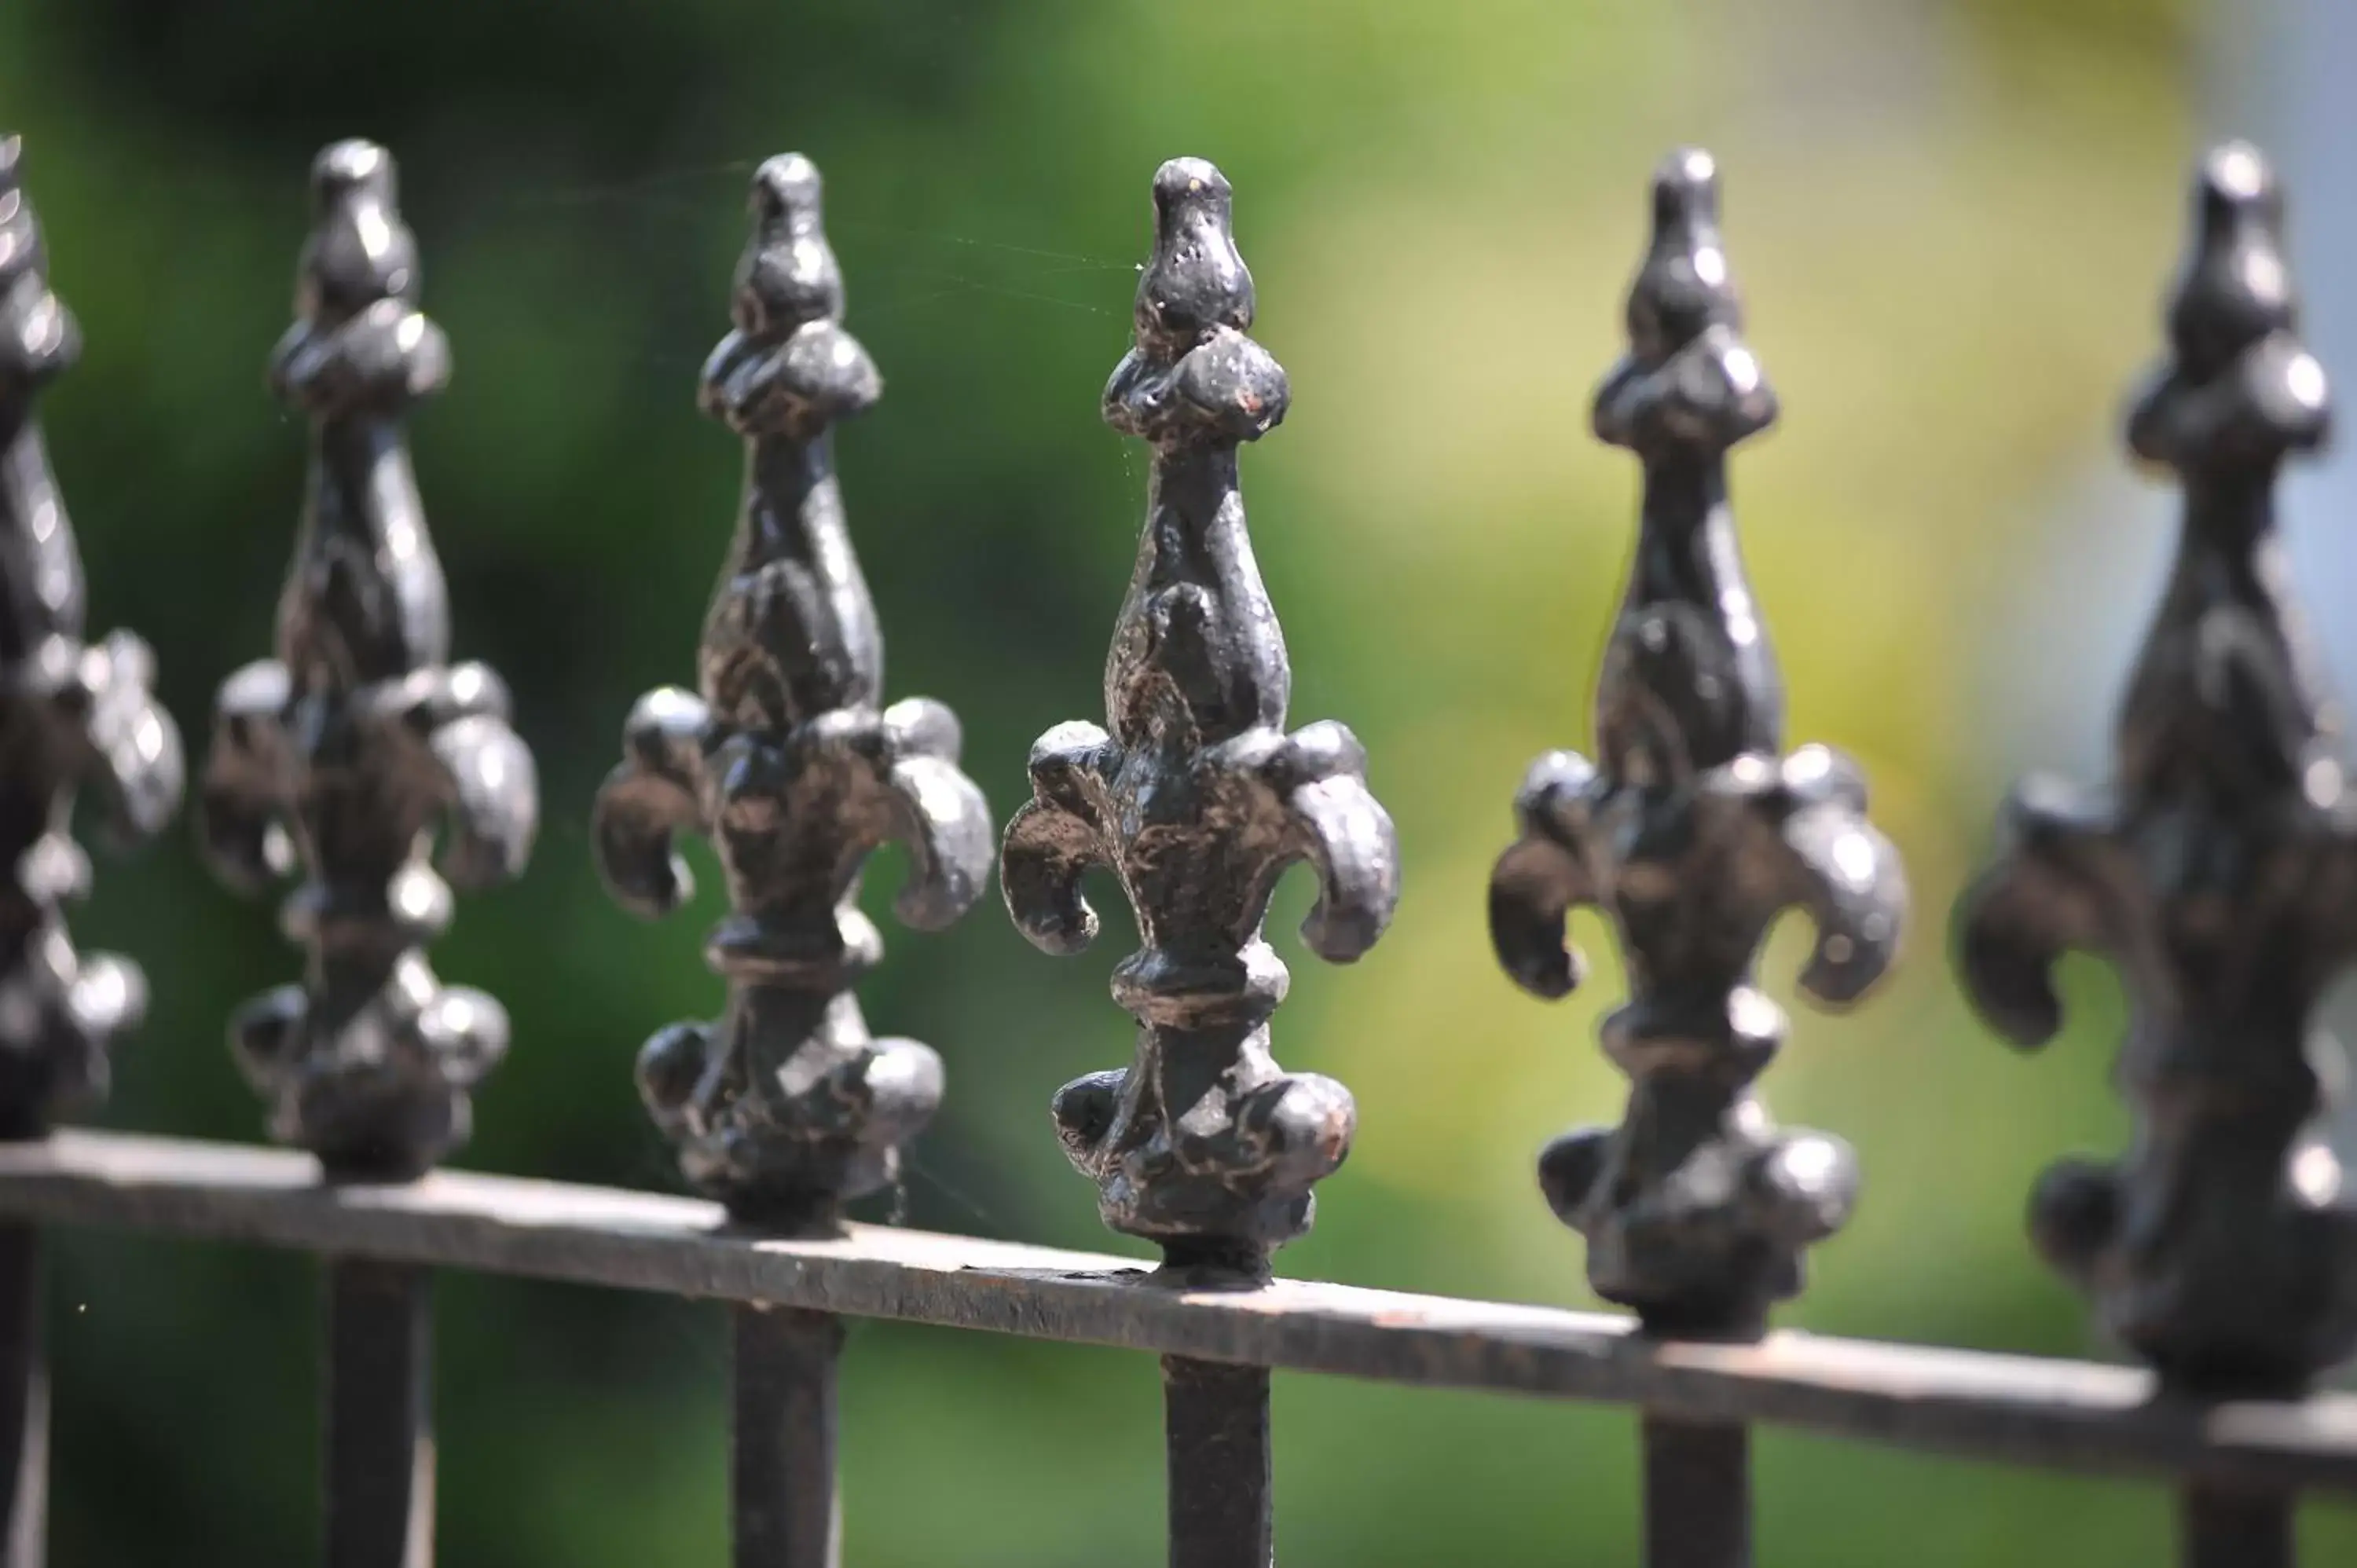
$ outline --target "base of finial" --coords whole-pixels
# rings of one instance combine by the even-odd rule
[[[1158,1072],[1127,1069],[1094,1073],[1064,1085],[1053,1100],[1052,1113],[1070,1163],[1099,1186],[1099,1216],[1108,1229],[1160,1245],[1168,1255],[1215,1269],[1243,1266],[1249,1251],[1265,1276],[1267,1254],[1308,1233],[1315,1216],[1314,1183],[1340,1165],[1355,1118],[1351,1096],[1340,1083],[1320,1075],[1273,1072],[1257,1081],[1236,1082],[1243,1070],[1192,1076],[1209,1086],[1191,1097],[1187,1126],[1178,1128],[1163,1101],[1178,1053],[1158,1040],[1150,1047],[1162,1062]],[[1245,1064],[1271,1068],[1264,1049],[1241,1058]]]
[[[1729,1098],[1710,1115],[1693,1115],[1690,1101],[1717,1092],[1708,1084],[1657,1079],[1640,1082],[1622,1127],[1577,1129],[1550,1142],[1538,1158],[1538,1183],[1557,1218],[1587,1240],[1587,1279],[1600,1296],[1634,1310],[1649,1336],[1744,1343],[1764,1336],[1771,1305],[1799,1294],[1807,1247],[1835,1233],[1846,1219],[1857,1187],[1856,1161],[1846,1144],[1824,1133],[1775,1128],[1756,1099],[1745,1094]],[[1662,1135],[1665,1127],[1683,1128],[1683,1140]]]
[[[734,1222],[782,1234],[839,1233],[842,1204],[892,1187],[900,1180],[900,1148],[926,1127],[941,1100],[944,1072],[938,1054],[916,1040],[867,1038],[853,996],[741,987],[724,1020],[671,1025],[650,1039],[639,1056],[640,1092],[658,1127],[675,1144],[683,1176],[699,1192],[724,1204]]]
[[[465,1145],[472,1130],[471,1088],[505,1051],[509,1027],[505,1012],[494,999],[469,988],[442,986],[415,950],[400,955],[373,993],[339,991],[314,997],[302,985],[284,985],[250,1001],[232,1017],[230,1034],[233,1056],[248,1079],[266,1099],[271,1137],[316,1155],[330,1183],[385,1184],[413,1181]]]
[[[471,1106],[464,1093],[405,1094],[368,1079],[350,1083],[324,1078],[306,1091],[291,1089],[273,1108],[268,1129],[274,1141],[309,1152],[319,1164],[323,1182],[330,1185],[399,1185],[416,1181],[467,1142],[471,1123]]]
[[[746,1149],[737,1148],[738,1163],[703,1158],[709,1151],[692,1144],[682,1151],[680,1171],[692,1189],[724,1207],[729,1227],[794,1239],[822,1239],[844,1234],[847,1203],[896,1187],[900,1179],[899,1150],[826,1150],[791,1139],[760,1150],[765,1169],[748,1168]]]
[[[2232,1401],[2280,1401],[2296,1402],[2309,1396],[2323,1370],[2285,1362],[2209,1359],[2167,1359],[2149,1357],[2159,1383],[2158,1399],[2198,1404]]]
[[[1767,1303],[1728,1301],[1655,1305],[1636,1309],[1641,1333],[1648,1338],[1737,1344],[1754,1343],[1765,1337],[1770,1328]]]
[[[1256,1242],[1224,1237],[1170,1238],[1160,1242],[1165,1259],[1155,1278],[1188,1289],[1250,1288],[1267,1283],[1274,1277],[1269,1249]]]
[[[327,1154],[314,1153],[320,1165],[322,1183],[330,1186],[393,1186],[409,1184],[423,1178],[434,1168],[434,1160],[405,1151],[377,1151],[342,1150]]]
[[[323,1182],[331,1185],[400,1185],[418,1180],[468,1140],[472,1108],[461,1093],[437,1098],[350,1092],[330,1083],[312,1094],[290,1093],[273,1109],[268,1129],[275,1142],[309,1152],[319,1164]],[[371,1135],[367,1127],[382,1128],[382,1135]]]
[[[2202,1202],[2180,1204],[2165,1231],[2130,1232],[2133,1189],[2168,1178],[2152,1171],[2072,1158],[2049,1168],[2034,1190],[2029,1217],[2032,1238],[2048,1262],[2093,1297],[2104,1329],[2157,1372],[2165,1394],[2194,1400],[2302,1398],[2319,1376],[2357,1349],[2357,1217],[2286,1189],[2242,1201],[2225,1183],[2213,1185]]]
[[[840,1197],[832,1194],[756,1191],[733,1194],[725,1202],[728,1230],[756,1231],[765,1236],[793,1240],[831,1240],[845,1234],[845,1219]]]

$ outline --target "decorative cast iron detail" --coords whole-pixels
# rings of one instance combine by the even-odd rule
[[[1140,1024],[1134,1066],[1079,1079],[1058,1092],[1052,1112],[1071,1161],[1101,1187],[1100,1213],[1111,1228],[1159,1242],[1170,1262],[1265,1272],[1269,1251],[1305,1233],[1313,1219],[1312,1185],[1342,1163],[1354,1128],[1354,1104],[1343,1085],[1321,1075],[1285,1073],[1269,1054],[1269,1020],[1286,991],[1288,973],[1261,933],[1276,879],[1298,861],[1315,865],[1322,886],[1302,934],[1330,962],[1354,961],[1382,935],[1398,897],[1398,854],[1392,822],[1364,783],[1365,753],[1348,729],[1329,721],[1284,734],[1291,675],[1280,628],[1255,565],[1239,489],[1238,446],[1275,427],[1288,406],[1285,371],[1246,332],[1254,317],[1254,283],[1232,242],[1229,182],[1207,161],[1178,158],[1155,175],[1156,246],[1136,294],[1135,347],[1114,371],[1103,400],[1108,424],[1153,446],[1153,473],[1137,565],[1112,640],[1103,686],[1111,733],[1082,721],[1057,725],[1034,744],[1029,767],[1035,795],[1007,827],[1002,887],[1017,924],[1042,950],[1069,955],[1086,947],[1099,926],[1080,888],[1087,867],[1112,868],[1135,910],[1145,946],[1115,969],[1114,996]]]
[[[316,223],[299,261],[296,320],[271,358],[273,389],[311,424],[306,506],[277,614],[275,656],[241,668],[221,685],[201,795],[201,842],[218,875],[243,892],[301,875],[281,913],[285,934],[307,951],[306,978],[249,1002],[231,1022],[231,1046],[242,1070],[270,1102],[273,1135],[313,1151],[333,1179],[404,1179],[422,1173],[468,1136],[471,1088],[505,1051],[510,1029],[503,1008],[482,992],[442,985],[422,950],[445,929],[455,909],[451,886],[482,887],[521,874],[537,826],[533,758],[509,725],[509,693],[482,663],[449,664],[447,594],[416,489],[403,422],[407,406],[443,389],[451,365],[443,331],[420,312],[417,247],[396,206],[394,161],[381,146],[348,140],[325,148],[311,168]],[[438,836],[440,876],[428,860]]]
[[[2000,818],[2000,857],[1959,907],[1958,961],[1966,988],[1991,1026],[2025,1048],[2044,1044],[2061,1024],[2050,969],[2065,950],[2093,950],[2118,966],[2131,1005],[2116,1077],[2136,1109],[2136,1136],[2117,1165],[2066,1160],[2044,1176],[2031,1201],[2031,1232],[2049,1262],[2093,1295],[2106,1326],[2178,1386],[2214,1391],[2286,1392],[2357,1348],[2357,1219],[2342,1205],[2344,1171],[2322,1138],[2324,1043],[2308,1033],[2318,995],[2357,954],[2357,802],[2338,748],[2340,722],[2300,622],[2276,528],[2272,486],[2284,458],[2322,444],[2330,417],[2324,372],[2297,338],[2297,305],[2281,249],[2279,191],[2261,156],[2239,143],[2215,149],[2201,165],[2193,197],[2195,234],[2168,311],[2170,354],[2135,401],[2126,429],[2135,456],[2176,471],[2185,497],[2176,564],[2116,722],[2116,782],[2093,795],[2046,776],[2023,780]]]
[[[735,280],[733,323],[703,370],[702,407],[745,439],[743,506],[700,642],[698,695],[670,686],[645,694],[628,717],[623,760],[598,794],[594,837],[599,866],[616,899],[648,917],[674,909],[692,891],[673,835],[690,829],[714,841],[733,911],[707,939],[707,961],[728,981],[727,1010],[717,1021],[673,1025],[648,1040],[637,1066],[641,1098],[679,1152],[683,1174],[744,1219],[802,1229],[831,1224],[840,1204],[894,1181],[901,1147],[931,1120],[943,1089],[939,1056],[915,1040],[871,1038],[852,988],[881,960],[881,936],[856,905],[862,865],[882,844],[902,843],[911,862],[894,909],[909,927],[940,930],[966,912],[986,881],[992,858],[988,806],[959,767],[961,726],[945,704],[918,697],[880,708],[883,648],[872,602],[852,544],[834,468],[832,425],[876,403],[882,383],[864,348],[843,328],[844,282],[822,226],[820,174],[806,157],[788,154],[764,162],[751,183],[753,231]]]
[[[1668,157],[1654,175],[1652,245],[1627,302],[1631,349],[1598,389],[1592,424],[1600,440],[1634,451],[1643,466],[1641,522],[1625,596],[1604,656],[1595,710],[1598,761],[1555,751],[1534,763],[1515,804],[1522,835],[1496,864],[1489,898],[1493,947],[1515,982],[1542,997],[1560,998],[1580,983],[1584,964],[1564,938],[1568,910],[1588,905],[1607,916],[1623,950],[1631,996],[1602,1026],[1603,1048],[1633,1082],[1622,1125],[1574,1130],[1549,1144],[1539,1160],[1540,1185],[1557,1216],[1589,1240],[1588,1276],[1600,1295],[1633,1307],[1652,1331],[1744,1337],[1762,1331],[1770,1304],[1800,1289],[1803,1251],[1845,1223],[1857,1187],[1852,1151],[1827,1134],[1777,1130],[1751,1086],[1782,1043],[1787,1019],[1754,984],[1755,952],[1774,916],[1797,906],[1815,921],[1816,943],[1801,987],[1828,1005],[1854,1002],[1894,959],[1907,905],[1898,854],[1867,820],[1865,779],[1849,758],[1818,745],[1782,757],[1781,679],[1744,575],[1725,478],[1727,450],[1773,423],[1777,401],[1741,337],[1741,311],[1718,235],[1717,172],[1707,153],[1686,149]]]
[[[74,319],[48,285],[48,258],[37,218],[20,183],[21,138],[0,134],[0,1139],[39,1137],[58,1116],[94,1102],[106,1091],[112,1038],[140,1021],[147,993],[138,967],[112,954],[78,955],[66,930],[62,907],[88,891],[91,866],[70,832],[74,796],[84,786],[99,791],[110,835],[130,842],[154,836],[178,807],[184,778],[178,730],[151,693],[155,660],[146,644],[126,630],[86,645],[84,577],[73,532],[51,469],[34,404],[48,381],[74,364],[81,345]]]

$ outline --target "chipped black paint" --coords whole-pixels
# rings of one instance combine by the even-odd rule
[[[1740,335],[1741,315],[1718,236],[1716,171],[1707,154],[1685,150],[1667,159],[1653,180],[1653,239],[1627,305],[1631,350],[1598,388],[1593,415],[1598,438],[1637,453],[1645,474],[1641,524],[1625,598],[1607,649],[1597,697],[1598,762],[1558,751],[1534,762],[1516,803],[1523,835],[1497,862],[1489,899],[1497,956],[1518,983],[1543,997],[1561,997],[1580,983],[1580,956],[1564,941],[1567,911],[1584,904],[1606,914],[1624,951],[1631,995],[1602,1029],[1605,1051],[1633,1080],[1623,1125],[1566,1133],[1541,1155],[1540,1183],[1556,1214],[1589,1240],[1588,1277],[1600,1294],[1635,1308],[1653,1330],[1719,1337],[1759,1334],[1770,1304],[1799,1290],[1803,1250],[1844,1224],[1857,1191],[1852,1153],[1836,1138],[1776,1130],[1750,1086],[1781,1045],[1787,1020],[1752,982],[1756,950],[1774,915],[1797,905],[1815,920],[1818,940],[1802,987],[1823,1003],[1852,1002],[1884,972],[1898,947],[1907,895],[1896,851],[1867,820],[1864,779],[1848,758],[1815,745],[1782,757],[1781,681],[1743,573],[1726,487],[1726,450],[1773,423],[1776,400]]]
[[[1172,1262],[1265,1270],[1267,1252],[1309,1229],[1313,1184],[1341,1164],[1355,1126],[1350,1093],[1329,1077],[1283,1072],[1269,1052],[1269,1020],[1286,993],[1288,973],[1261,934],[1275,880],[1297,861],[1318,868],[1321,893],[1302,930],[1312,949],[1332,962],[1355,961],[1381,936],[1398,897],[1398,854],[1392,822],[1364,783],[1365,754],[1348,729],[1328,721],[1285,734],[1290,672],[1281,631],[1255,566],[1239,489],[1238,448],[1283,419],[1289,395],[1284,370],[1250,336],[1254,285],[1232,239],[1230,185],[1208,162],[1178,158],[1156,174],[1157,242],[1136,294],[1135,349],[1116,367],[1103,400],[1108,424],[1153,446],[1153,476],[1135,573],[1114,631],[1104,679],[1108,731],[1082,721],[1057,725],[1032,748],[1033,798],[1008,824],[1002,863],[1003,891],[1017,923],[1045,951],[1077,953],[1098,930],[1079,884],[1090,865],[1111,867],[1135,908],[1146,946],[1116,968],[1114,996],[1140,1024],[1133,1067],[1081,1078],[1058,1092],[1053,1116],[1072,1164],[1098,1183],[1106,1224],[1160,1243]]]
[[[903,923],[927,931],[949,926],[979,897],[993,857],[987,804],[959,768],[960,725],[945,704],[918,697],[880,708],[883,648],[875,613],[849,535],[833,460],[832,424],[877,401],[881,381],[865,349],[843,327],[843,279],[822,227],[820,175],[808,159],[791,154],[766,161],[752,181],[753,232],[737,275],[731,330],[704,368],[702,406],[745,439],[748,461],[741,516],[701,639],[698,693],[665,687],[642,696],[625,725],[625,758],[599,791],[593,835],[600,871],[619,902],[649,917],[674,909],[691,889],[672,838],[688,829],[713,838],[727,881],[732,912],[710,935],[707,960],[730,983],[727,1010],[718,1021],[676,1024],[652,1036],[639,1058],[639,1089],[694,1184],[725,1201],[737,1218],[790,1228],[831,1224],[839,1204],[892,1182],[902,1146],[931,1121],[942,1090],[941,1060],[915,1040],[871,1038],[852,988],[881,959],[881,937],[856,902],[862,863],[888,841],[908,848],[911,871],[894,905]]]
[[[2136,1136],[2118,1164],[2067,1160],[2045,1175],[2031,1203],[2031,1231],[2049,1262],[2094,1296],[2103,1323],[2169,1380],[2199,1391],[2287,1391],[2357,1348],[2357,1219],[2346,1207],[2345,1174],[2320,1133],[2324,1098],[2309,1030],[2319,994],[2357,953],[2357,805],[2339,748],[2339,722],[2299,620],[2276,528],[2272,489],[2283,459],[2323,442],[2330,410],[2324,372],[2297,338],[2297,304],[2281,250],[2279,191],[2256,151],[2233,144],[2211,153],[2195,181],[2193,240],[2167,314],[2171,353],[2134,403],[2126,435],[2136,457],[2176,472],[2185,497],[2175,568],[2131,677],[2116,726],[2116,780],[2099,794],[2043,776],[2023,781],[2001,817],[1999,858],[1959,906],[1957,959],[1965,987],[1991,1026],[2023,1047],[2048,1041],[2061,1021],[2050,969],[2065,950],[2097,951],[2118,966],[2131,1003],[2117,1078],[2136,1111]]]
[[[273,387],[311,423],[307,503],[278,611],[274,657],[244,666],[221,685],[201,798],[201,842],[218,875],[246,892],[299,874],[281,924],[308,955],[305,979],[256,998],[231,1023],[238,1063],[269,1102],[272,1134],[315,1152],[331,1176],[397,1179],[418,1175],[467,1139],[472,1087],[506,1050],[505,1011],[482,992],[442,985],[422,950],[449,924],[452,886],[484,886],[520,874],[533,839],[538,804],[533,757],[510,726],[508,693],[487,665],[449,663],[447,596],[410,463],[403,421],[409,404],[441,391],[450,370],[446,338],[420,311],[416,242],[397,211],[394,162],[381,146],[350,140],[325,148],[311,170],[316,221],[299,264],[296,321],[272,355]],[[428,861],[438,834],[440,876]]]
[[[124,630],[86,644],[83,567],[34,408],[41,390],[77,360],[81,344],[75,320],[48,287],[47,253],[38,220],[20,182],[21,139],[0,134],[0,1138],[39,1137],[59,1115],[94,1104],[109,1084],[111,1040],[141,1019],[147,993],[138,967],[112,954],[77,954],[64,924],[63,907],[89,890],[91,866],[70,833],[75,794],[85,787],[96,791],[112,837],[145,841],[159,831],[180,803],[184,771],[179,732],[152,694],[154,658],[143,640]]]

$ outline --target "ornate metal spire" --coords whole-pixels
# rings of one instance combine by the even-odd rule
[[[2046,776],[2024,780],[2000,818],[2000,858],[1959,906],[1959,964],[1966,988],[1990,1024],[2020,1047],[2042,1045],[2061,1024],[2050,967],[2066,949],[2099,951],[2119,967],[2131,1004],[2116,1078],[2136,1108],[2136,1137],[2117,1165],[2069,1160],[2049,1170],[2031,1202],[2031,1233],[2050,1263],[2094,1296],[2104,1326],[2179,1386],[2216,1391],[2285,1392],[2357,1348],[2357,1219],[2345,1206],[2344,1174],[2318,1127],[2325,1099],[2309,1020],[2321,990],[2357,956],[2357,805],[2338,746],[2339,720],[2302,630],[2275,528],[2273,485],[2284,457],[2319,446],[2328,430],[2324,371],[2298,338],[2275,178],[2255,149],[2233,143],[2209,155],[2194,185],[2195,235],[2168,313],[2171,351],[2129,412],[2126,441],[2137,458],[2175,470],[2185,495],[2176,565],[2130,680],[2117,725],[2115,784],[2093,796]]]
[[[1631,996],[1602,1026],[1605,1051],[1633,1080],[1624,1124],[1568,1132],[1541,1154],[1540,1184],[1558,1217],[1589,1240],[1588,1276],[1600,1294],[1635,1308],[1651,1329],[1693,1336],[1748,1337],[1762,1330],[1770,1304],[1800,1289],[1802,1251],[1845,1223],[1857,1184],[1851,1151],[1835,1137],[1775,1129],[1750,1085],[1781,1047],[1787,1019],[1753,984],[1756,950],[1777,912],[1803,908],[1818,928],[1803,989],[1827,1004],[1852,1002],[1884,972],[1899,944],[1907,895],[1896,851],[1867,820],[1864,777],[1846,757],[1815,745],[1783,757],[1781,681],[1743,572],[1726,484],[1726,451],[1774,422],[1777,402],[1740,334],[1741,312],[1718,235],[1717,172],[1707,153],[1686,149],[1668,157],[1653,177],[1653,238],[1627,304],[1631,350],[1598,387],[1592,420],[1598,438],[1635,452],[1644,467],[1641,522],[1624,600],[1605,653],[1595,711],[1598,762],[1556,751],[1534,762],[1515,804],[1522,835],[1496,865],[1489,897],[1493,946],[1513,979],[1543,998],[1566,995],[1582,979],[1580,956],[1564,942],[1566,912],[1590,905],[1609,918],[1623,950]]]
[[[1103,400],[1106,422],[1154,446],[1153,477],[1136,568],[1114,635],[1104,679],[1110,734],[1084,721],[1058,725],[1036,742],[1029,763],[1035,795],[1008,826],[1001,871],[1007,906],[1028,938],[1050,953],[1079,952],[1098,930],[1079,883],[1089,865],[1111,867],[1134,906],[1146,946],[1116,968],[1113,994],[1140,1023],[1135,1065],[1079,1079],[1058,1092],[1053,1113],[1071,1163],[1098,1183],[1106,1224],[1160,1243],[1170,1262],[1265,1271],[1268,1251],[1305,1233],[1312,1220],[1311,1186],[1342,1163],[1354,1128],[1354,1106],[1344,1086],[1324,1076],[1284,1073],[1269,1053],[1269,1019],[1286,991],[1287,972],[1261,934],[1275,880],[1297,861],[1316,865],[1322,887],[1302,933],[1329,961],[1354,961],[1382,935],[1397,899],[1398,855],[1392,822],[1364,784],[1365,753],[1347,728],[1329,721],[1284,734],[1290,674],[1281,632],[1254,563],[1239,490],[1237,447],[1278,424],[1289,401],[1285,371],[1250,336],[1254,283],[1232,240],[1230,185],[1209,162],[1178,158],[1155,175],[1156,246],[1136,294],[1135,347],[1114,371]]]
[[[864,860],[888,841],[907,846],[912,869],[894,905],[902,922],[926,931],[948,927],[975,900],[991,867],[988,806],[958,766],[961,726],[945,704],[917,697],[880,709],[883,649],[874,608],[851,542],[834,466],[832,425],[878,400],[881,381],[865,349],[843,327],[843,278],[822,226],[820,173],[806,157],[790,154],[765,161],[752,181],[753,233],[736,276],[731,330],[703,370],[702,406],[744,438],[748,456],[742,509],[699,646],[699,695],[668,686],[642,696],[625,725],[624,757],[597,797],[595,834],[599,867],[617,900],[648,917],[673,910],[692,890],[672,835],[691,829],[715,841],[733,909],[708,939],[707,961],[728,981],[728,1008],[719,1020],[673,1025],[649,1039],[639,1059],[639,1090],[693,1183],[725,1201],[739,1219],[802,1229],[831,1224],[840,1203],[893,1181],[901,1147],[929,1122],[943,1092],[941,1059],[918,1041],[871,1038],[852,988],[882,958],[881,936],[856,905]]]
[[[85,785],[99,790],[112,834],[126,841],[152,837],[178,807],[184,778],[178,730],[151,693],[154,657],[140,638],[117,630],[96,647],[84,644],[84,578],[74,535],[51,470],[34,404],[48,381],[73,365],[81,348],[76,322],[48,285],[48,258],[34,211],[20,185],[21,138],[0,134],[0,1138],[39,1137],[58,1116],[104,1095],[112,1037],[139,1022],[146,996],[137,966],[109,954],[77,955],[63,924],[63,905],[88,891],[91,864],[69,833],[75,793]]]
[[[505,1052],[509,1021],[491,997],[439,983],[422,950],[451,920],[453,894],[427,860],[438,832],[441,871],[462,888],[490,885],[521,873],[536,828],[536,783],[532,756],[510,726],[508,693],[482,663],[448,664],[447,596],[413,474],[403,422],[409,404],[441,391],[450,368],[444,333],[420,312],[417,247],[396,206],[394,161],[381,146],[350,140],[326,147],[311,169],[316,222],[299,263],[296,321],[272,355],[273,388],[311,422],[307,501],[277,617],[276,657],[244,666],[221,685],[201,799],[203,844],[218,875],[247,892],[300,874],[281,914],[285,931],[307,952],[306,979],[255,998],[232,1020],[231,1042],[242,1069],[270,1101],[273,1135],[313,1151],[334,1178],[403,1179],[424,1171],[468,1137],[471,1087]]]

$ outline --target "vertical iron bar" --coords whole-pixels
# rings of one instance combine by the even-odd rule
[[[1166,1356],[1164,1362],[1170,1568],[1271,1568],[1274,1553],[1269,1369]]]
[[[842,1523],[836,1481],[837,1368],[845,1333],[841,1320],[830,1314],[741,1303],[732,1308],[734,1344],[733,1506],[734,1568],[838,1568]]]
[[[45,1560],[48,1443],[48,1374],[42,1333],[40,1236],[35,1226],[18,1223],[0,1226],[0,1441],[10,1447],[5,1457],[7,1514],[0,1539],[4,1568],[39,1568]]]
[[[2287,1492],[2235,1488],[2201,1481],[2188,1481],[2179,1492],[2181,1568],[2292,1568],[2296,1556],[2294,1531],[2295,1498]]]
[[[430,1401],[432,1276],[420,1266],[333,1256],[326,1261],[327,1339],[325,1527],[327,1568],[431,1568],[434,1553],[436,1453]]]
[[[1675,1420],[1647,1412],[1641,1421],[1644,1508],[1644,1562],[1647,1568],[1749,1568],[1752,1562],[1748,1429],[1742,1425]]]

